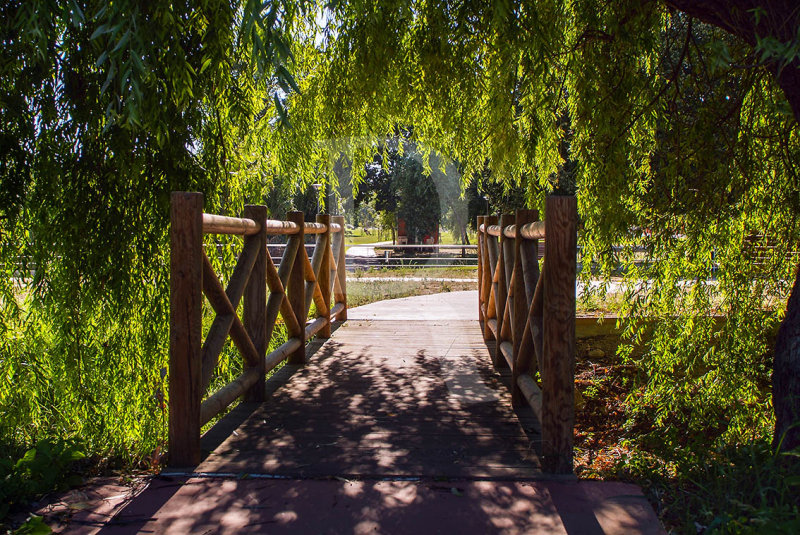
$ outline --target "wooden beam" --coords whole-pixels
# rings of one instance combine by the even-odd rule
[[[479,321],[482,325],[484,322],[484,306],[485,298],[483,286],[483,269],[484,255],[483,248],[484,234],[481,227],[483,224],[484,216],[477,216],[476,228],[478,229],[477,234],[478,268],[478,305]]]
[[[334,293],[334,300],[336,304],[343,303],[343,308],[334,316],[337,321],[347,321],[347,295],[346,276],[345,235],[344,231],[345,227],[345,220],[344,216],[333,216],[332,220],[336,223],[340,225],[341,231],[337,234],[339,242],[339,246],[336,251],[337,257],[337,271],[336,275],[337,281],[336,290]]]
[[[498,319],[498,335],[496,343],[496,349],[494,353],[494,364],[496,368],[507,368],[506,363],[501,354],[500,346],[503,341],[502,328],[508,304],[509,282],[514,260],[513,257],[513,242],[506,237],[503,232],[500,232],[499,239],[499,253],[495,273],[496,282],[494,288],[496,315]],[[514,219],[514,214],[502,214],[500,220],[500,229],[513,224]]]
[[[519,375],[516,365],[528,318],[529,304],[526,287],[525,272],[531,270],[526,264],[527,258],[523,258],[525,250],[529,242],[523,238],[521,233],[517,232],[513,241],[514,255],[513,278],[511,284],[513,291],[511,299],[513,304],[511,308],[513,312],[511,324],[513,351],[512,380],[512,405],[517,406],[523,401],[516,379]],[[523,209],[516,212],[515,219],[515,226],[518,230],[526,224],[538,219],[538,211],[534,210]]]
[[[575,196],[549,196],[546,201],[545,220],[546,224],[544,293],[542,387],[542,463],[545,470],[554,473],[573,473],[574,383],[575,349],[575,304],[577,225],[577,204]]]
[[[262,223],[259,233],[245,238],[245,241],[252,241],[257,242],[258,247],[254,264],[243,297],[243,325],[256,353],[257,360],[252,366],[259,373],[258,380],[245,392],[244,401],[262,402],[265,398],[265,388],[266,372],[264,360],[268,344],[267,325],[267,251],[266,246],[267,236],[265,227]],[[265,222],[268,216],[266,206],[254,205],[246,205],[243,214],[245,218],[260,222]]]
[[[302,344],[299,338],[289,338],[286,342],[270,353],[266,358],[266,367],[268,371],[275,367],[279,363],[285,359],[294,352],[301,347]]]
[[[243,395],[254,385],[258,382],[260,375],[260,370],[256,368],[246,368],[241,375],[216,392],[202,403],[200,410],[200,417],[201,425],[204,425],[230,405],[234,400]]]
[[[264,220],[255,220],[252,218],[237,218],[211,214],[203,214],[203,232],[206,234],[222,234],[245,235],[252,235],[257,234],[262,231]]]
[[[236,313],[236,307],[230,300],[213,270],[207,256],[203,253],[203,291],[217,315],[213,322],[202,348],[202,392],[205,392],[213,377],[213,372],[217,365],[220,353],[229,334],[248,367],[258,366],[259,355],[245,328]]]
[[[331,311],[331,316],[334,317],[336,316],[345,309],[345,304],[341,302],[337,302],[332,308]]]
[[[542,419],[542,394],[541,390],[532,377],[528,375],[522,375],[517,378],[516,382],[521,394],[522,399],[524,399],[532,409],[540,422]]]
[[[317,251],[320,250],[320,244],[321,240],[320,235],[316,236],[315,250],[310,260],[304,247],[301,251],[299,257],[303,259],[304,266],[305,288],[305,314],[303,320],[307,319],[310,311],[311,302],[315,301],[318,307],[323,306],[321,302],[321,294],[317,282],[317,274],[319,271],[321,262]]]
[[[496,240],[485,231],[484,234],[484,273],[482,283],[486,306],[486,312],[484,316],[484,340],[489,341],[494,340],[494,334],[488,324],[489,320],[496,317],[496,309],[494,301],[494,287],[493,280],[497,261]],[[497,216],[484,216],[484,229],[491,225],[496,224],[497,220]]]
[[[203,195],[199,193],[173,192],[171,196],[170,219],[170,333],[169,360],[169,421],[168,425],[169,465],[175,467],[193,467],[200,463],[200,411],[202,362],[201,349],[202,323],[202,277]]]
[[[323,311],[318,306],[317,317],[324,317],[327,321],[317,335],[322,338],[330,338],[331,334],[330,318],[331,296],[331,265],[332,261],[331,218],[330,214],[321,214],[317,216],[317,222],[325,225],[327,230],[322,236],[324,237],[323,242],[324,249],[318,279],[318,287],[321,294],[321,299],[326,304]]]
[[[527,320],[521,343],[520,349],[517,355],[517,363],[518,375],[529,373],[533,373],[542,369],[543,348],[542,335],[544,283],[546,276],[546,271],[543,266],[529,309]]]
[[[314,336],[322,329],[323,329],[328,322],[327,318],[323,317],[318,317],[305,325],[305,334],[307,340]]]
[[[546,239],[546,221],[537,221],[526,224],[518,229],[523,238],[531,240],[536,239]]]
[[[306,312],[305,301],[305,254],[300,254],[304,249],[304,235],[303,212],[289,212],[286,219],[299,225],[298,233],[293,236],[298,242],[296,253],[288,273],[287,293],[292,310],[300,326],[304,325]],[[305,330],[301,328],[299,333],[292,333],[292,337],[300,340],[300,346],[290,354],[288,358],[290,364],[305,364]],[[284,266],[282,261],[280,269],[283,270]]]

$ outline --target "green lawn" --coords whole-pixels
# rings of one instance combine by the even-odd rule
[[[376,229],[370,229],[369,234],[366,233],[365,229],[361,228],[357,228],[355,229],[346,231],[345,240],[345,245],[357,245],[374,243],[384,241],[391,240],[391,232],[380,232]]]

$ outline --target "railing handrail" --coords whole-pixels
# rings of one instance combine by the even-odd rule
[[[349,248],[366,248],[371,247],[375,249],[435,249],[450,250],[473,249],[477,249],[477,244],[394,244],[385,244],[381,245],[373,244],[356,244],[354,245],[348,245]]]
[[[523,238],[531,240],[545,239],[546,225],[544,221],[536,221],[521,226],[520,231]],[[515,239],[517,234],[517,226],[514,224],[503,227],[499,225],[491,225],[487,227],[484,223],[479,226],[479,232],[487,233],[492,236],[499,238],[501,234],[510,239]]]
[[[258,234],[264,228],[267,235],[289,235],[296,234],[299,230],[299,226],[296,222],[270,219],[266,219],[262,222],[247,218],[240,218],[206,213],[202,213],[203,233],[208,234],[242,235],[246,236]],[[327,232],[328,224],[305,222],[303,226],[306,234],[319,234]],[[343,225],[336,223],[330,223],[331,233],[340,233],[343,229]]]

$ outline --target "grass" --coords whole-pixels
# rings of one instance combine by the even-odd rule
[[[461,244],[460,238],[456,239],[452,232],[446,230],[440,232],[440,237],[439,242],[444,245]],[[472,232],[468,232],[468,238],[470,244],[477,244],[477,235]]]
[[[389,240],[391,240],[391,233],[387,232],[382,233],[376,229],[371,229],[369,235],[364,228],[358,228],[351,231],[347,231],[345,237],[345,245],[354,245],[369,244]]]
[[[477,281],[477,268],[466,266],[452,266],[450,267],[414,268],[407,267],[391,268],[371,268],[367,270],[357,269],[353,275],[356,279],[362,277],[404,277],[427,278],[456,278],[471,279]]]
[[[365,229],[361,228],[357,228],[346,232],[345,245],[357,245],[375,243],[377,242],[391,240],[391,232],[387,231],[382,232],[376,229],[370,229],[368,235]],[[444,245],[460,244],[460,239],[456,239],[451,231],[442,231],[440,234],[440,243]],[[476,234],[470,233],[468,236],[471,244],[477,243]]]
[[[348,307],[356,307],[378,301],[420,295],[424,295],[454,291],[473,290],[477,289],[477,282],[418,281],[363,281],[353,280],[347,282],[347,291]]]

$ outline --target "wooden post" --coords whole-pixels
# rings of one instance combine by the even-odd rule
[[[483,288],[483,263],[484,259],[483,250],[483,244],[484,238],[482,232],[480,230],[484,220],[484,216],[477,216],[477,224],[476,228],[478,229],[477,236],[478,266],[478,302],[479,322],[482,324],[485,320],[483,310],[483,306],[485,299]]]
[[[502,214],[500,219],[499,256],[495,269],[500,270],[495,290],[497,320],[498,318],[495,357],[494,364],[496,368],[508,368],[508,364],[501,351],[501,344],[506,341],[502,335],[503,325],[506,312],[510,279],[510,270],[513,265],[513,244],[504,234],[505,228],[513,224],[514,220],[514,214]]]
[[[316,222],[324,224],[327,228],[326,232],[322,235],[321,245],[324,247],[322,265],[317,278],[317,283],[321,291],[323,300],[327,306],[328,310],[327,321],[326,325],[318,332],[317,336],[324,338],[329,338],[331,334],[331,318],[330,314],[331,302],[331,271],[330,267],[332,254],[331,249],[331,216],[328,214],[317,215]],[[316,317],[322,317],[319,310]]]
[[[170,261],[170,342],[169,365],[169,465],[175,467],[192,467],[198,465],[201,459],[200,442],[200,413],[202,365],[201,341],[202,331],[202,275],[203,271],[202,230],[203,195],[199,193],[173,192],[171,196]]]
[[[332,217],[332,221],[340,226],[340,235],[341,245],[338,250],[337,267],[336,277],[338,278],[340,292],[334,294],[334,301],[337,303],[343,303],[344,307],[335,318],[338,321],[347,321],[347,302],[346,279],[346,263],[345,230],[345,217],[341,215]]]
[[[243,296],[243,323],[257,353],[259,380],[245,392],[244,399],[248,401],[260,402],[265,399],[265,382],[266,376],[265,360],[267,345],[267,317],[266,310],[267,290],[266,273],[267,269],[266,250],[267,237],[265,223],[267,216],[267,207],[258,205],[246,205],[242,217],[254,220],[262,226],[259,233],[245,237],[245,243],[252,241],[258,241],[258,253]]]
[[[489,235],[488,230],[489,226],[497,224],[498,220],[497,216],[484,216],[484,227],[486,231],[484,234],[484,265],[483,288],[487,310],[484,320],[484,341],[490,341],[495,339],[494,334],[490,328],[488,319],[497,318],[496,309],[491,301],[496,301],[496,294],[493,298],[493,278],[495,270],[497,266],[496,243],[493,236]],[[490,312],[491,308],[495,310],[494,315]]]
[[[538,210],[523,209],[516,212],[515,224],[517,231],[514,243],[514,265],[513,269],[514,283],[512,329],[513,359],[514,365],[512,371],[512,405],[519,406],[523,401],[517,382],[519,372],[517,368],[518,356],[528,318],[529,301],[526,289],[525,275],[531,268],[525,264],[524,251],[526,247],[530,248],[531,244],[522,237],[521,228],[526,224],[538,220]]]
[[[573,473],[575,332],[577,215],[577,204],[575,196],[549,196],[546,200],[546,213],[544,288],[542,391],[542,465],[545,470],[552,473]]]
[[[300,325],[301,329],[297,337],[301,342],[299,347],[289,355],[288,360],[289,364],[305,364],[305,332],[304,327],[306,322],[305,293],[305,274],[304,256],[298,248],[289,276],[287,287],[288,298],[292,309]],[[304,240],[304,212],[295,211],[287,213],[287,220],[296,224],[300,229],[295,236],[299,244],[299,248],[305,247]]]

